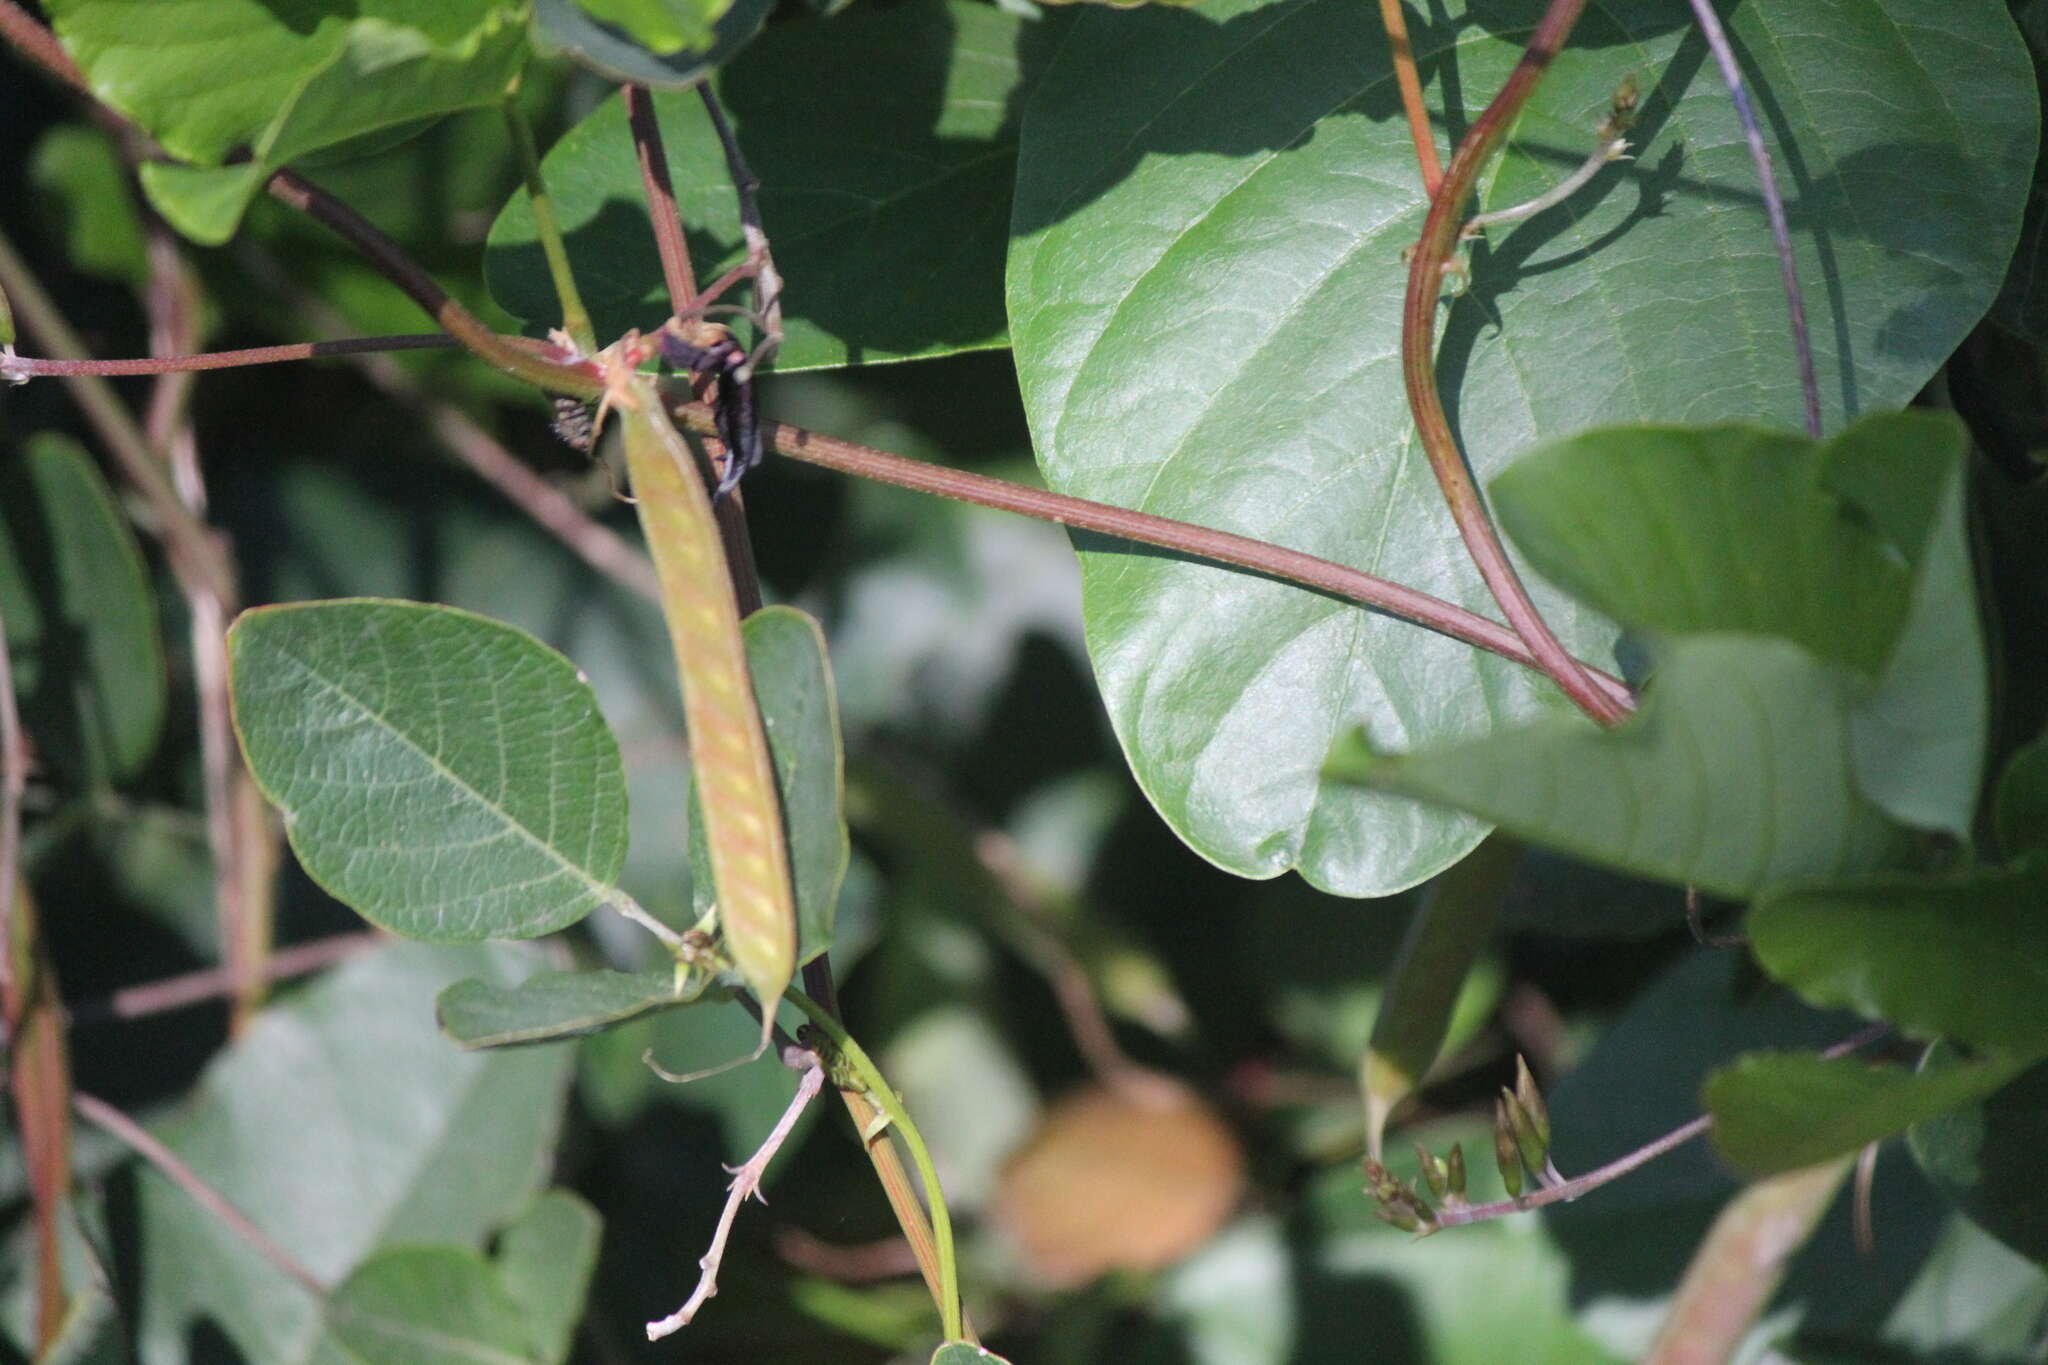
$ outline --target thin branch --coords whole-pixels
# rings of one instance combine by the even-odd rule
[[[150,356],[137,358],[64,360],[11,356],[0,360],[0,380],[14,381],[44,376],[94,375],[112,377],[199,372],[378,352],[452,348],[460,344],[445,333],[349,338],[195,354]]]
[[[20,870],[21,804],[26,785],[28,757],[13,679],[4,617],[0,617],[0,1001],[13,999],[13,922],[16,885]]]
[[[1406,117],[1415,147],[1418,165],[1426,196],[1434,198],[1443,178],[1443,172],[1423,96],[1416,62],[1407,30],[1402,0],[1380,0],[1381,17],[1389,40],[1392,61]]]
[[[670,303],[671,315],[680,315],[696,301],[697,293],[694,271],[681,221],[651,92],[643,86],[629,84],[622,87],[637,161]]]
[[[421,412],[436,435],[469,469],[590,566],[632,592],[653,601],[658,599],[658,585],[648,557],[628,540],[584,511],[573,499],[517,457],[455,403],[432,395],[406,368],[384,355],[358,354],[355,363],[375,386]],[[269,282],[316,331],[338,330],[346,324],[338,310],[315,294],[296,285],[268,254],[249,254],[251,271]]]
[[[780,1149],[801,1114],[820,1091],[825,1079],[824,1069],[815,1054],[808,1054],[797,1090],[783,1114],[755,1154],[739,1168],[727,1168],[734,1176],[709,1249],[699,1263],[702,1274],[696,1287],[686,1302],[669,1317],[646,1324],[648,1341],[660,1340],[688,1324],[703,1304],[717,1293],[717,1278],[729,1234],[741,1205],[750,1196],[760,1199],[759,1186],[767,1167]]]
[[[1572,1201],[1631,1172],[1650,1161],[1710,1131],[1713,1116],[1705,1113],[1657,1139],[1582,1176],[1548,1185],[1527,1195],[1483,1205],[1458,1205],[1436,1209],[1433,1219],[1440,1228],[1484,1221],[1555,1203]],[[1820,1052],[1821,1058],[1832,1059],[1847,1055],[1884,1036],[1889,1030],[1885,1025],[1873,1025]]]
[[[262,968],[272,935],[270,878],[276,866],[263,806],[252,790],[233,731],[225,630],[241,606],[233,563],[223,554],[226,571],[215,580],[178,576],[187,603],[199,726],[207,828],[220,945],[230,975],[236,982],[232,1029],[238,1033],[260,1005],[265,983]],[[143,292],[152,350],[163,355],[185,354],[200,344],[198,284],[171,230],[143,205],[148,235],[149,281]],[[207,496],[195,432],[184,412],[193,381],[188,373],[161,377],[151,397],[147,440],[172,471],[174,488],[190,514],[205,526]]]
[[[1506,627],[1430,595],[1335,562],[1249,537],[896,456],[840,439],[778,423],[763,422],[764,437],[777,453],[836,471],[1188,555],[1252,571],[1371,607],[1531,668],[1537,666],[1533,653]],[[693,403],[676,408],[677,421],[696,434],[712,434],[716,431],[709,408]],[[1587,666],[1594,683],[1617,705],[1626,705],[1631,695],[1623,682]]]
[[[90,94],[82,72],[49,28],[32,17],[14,0],[0,0],[0,34],[34,64],[82,93]]]
[[[73,1102],[79,1116],[112,1135],[143,1158],[218,1221],[243,1240],[260,1257],[315,1298],[325,1300],[328,1290],[317,1276],[288,1253],[164,1145],[120,1110],[90,1095],[75,1092]]]
[[[395,241],[326,191],[288,169],[278,170],[266,184],[266,190],[275,198],[315,219],[344,239],[412,299],[464,347],[488,363],[545,391],[585,398],[601,397],[604,387],[599,365],[590,359],[572,357],[553,347],[541,352],[495,333],[443,290]]]
[[[106,1020],[132,1020],[233,995],[237,984],[229,968],[209,968],[119,990],[107,997],[79,1005],[71,1011],[73,1026],[82,1026]],[[277,950],[262,963],[262,979],[272,983],[317,971],[392,941],[389,937],[376,931],[334,935]]]
[[[1690,0],[1695,18],[1720,70],[1751,151],[1778,259],[1782,286],[1786,296],[1791,334],[1798,366],[1808,434],[1818,440],[1823,433],[1817,381],[1810,333],[1784,205],[1775,177],[1773,163],[1733,51],[1710,0]]]
[[[1619,724],[1632,707],[1598,684],[1560,642],[1534,606],[1491,521],[1452,432],[1439,394],[1435,363],[1436,316],[1443,275],[1458,237],[1460,217],[1482,170],[1508,132],[1576,22],[1586,0],[1551,0],[1517,65],[1499,93],[1462,139],[1430,208],[1420,240],[1411,257],[1403,318],[1402,351],[1404,381],[1417,432],[1448,508],[1475,565],[1515,633],[1528,644],[1540,667],[1582,710],[1604,725]]]

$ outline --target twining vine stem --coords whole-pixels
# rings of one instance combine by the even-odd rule
[[[1380,0],[1382,23],[1388,37],[1392,62],[1405,114],[1415,148],[1418,166],[1426,197],[1434,198],[1443,178],[1443,172],[1422,92],[1419,73],[1406,25],[1403,0]]]
[[[1770,155],[1737,61],[1711,0],[1690,0],[1695,18],[1720,70],[1752,154],[1778,260],[1800,380],[1807,433],[1815,440],[1823,435],[1816,374],[1807,318],[1790,237],[1789,225]]]
[[[1439,394],[1435,364],[1436,316],[1444,272],[1456,248],[1464,206],[1473,193],[1480,174],[1504,138],[1577,21],[1586,0],[1552,0],[1504,87],[1462,138],[1430,206],[1422,236],[1411,257],[1403,318],[1402,359],[1409,404],[1419,437],[1447,505],[1477,569],[1517,635],[1526,642],[1539,667],[1586,713],[1605,725],[1616,725],[1629,714],[1632,705],[1601,686],[1565,649],[1534,606],[1489,517],[1452,432]]]

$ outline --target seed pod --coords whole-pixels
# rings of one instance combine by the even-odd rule
[[[1462,1200],[1466,1192],[1466,1166],[1461,1143],[1454,1143],[1446,1160],[1447,1181],[1450,1198]]]
[[[630,479],[661,587],[662,607],[681,679],[685,717],[713,875],[719,925],[730,956],[762,1005],[764,1045],[775,1016],[775,1006],[795,973],[796,914],[783,821],[771,758],[749,675],[737,602],[710,501],[693,457],[668,418],[651,383],[634,379],[620,402]]]

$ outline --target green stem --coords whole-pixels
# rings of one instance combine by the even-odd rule
[[[506,100],[504,112],[529,194],[535,228],[544,252],[560,306],[564,329],[584,354],[594,354],[598,350],[593,325],[580,295],[566,251],[554,206],[542,172],[532,128],[515,96]]]
[[[965,1339],[952,1226],[935,1166],[924,1140],[903,1104],[874,1063],[834,1017],[801,991],[790,989],[785,997],[799,1007],[815,1027],[829,1038],[840,1057],[907,1146],[925,1191],[937,1246],[941,1282],[939,1306],[945,1338],[949,1342]]]

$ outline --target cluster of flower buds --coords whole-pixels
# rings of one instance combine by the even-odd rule
[[[1461,1144],[1454,1144],[1446,1158],[1439,1158],[1418,1144],[1416,1150],[1429,1198],[1425,1198],[1413,1183],[1399,1180],[1377,1161],[1368,1160],[1365,1167],[1367,1190],[1379,1204],[1375,1211],[1380,1218],[1406,1231],[1425,1235],[1439,1229],[1438,1210],[1465,1207],[1466,1166]]]
[[[1510,1200],[1519,1202],[1531,1179],[1536,1186],[1548,1187],[1565,1183],[1550,1158],[1551,1131],[1547,1108],[1525,1060],[1518,1056],[1515,1087],[1503,1087],[1495,1103],[1494,1149],[1497,1163]],[[1365,1166],[1366,1190],[1377,1202],[1376,1215],[1395,1226],[1419,1234],[1433,1233],[1445,1224],[1471,1220],[1439,1215],[1467,1208],[1465,1159],[1460,1145],[1454,1144],[1444,1159],[1417,1145],[1421,1186],[1395,1178],[1380,1162],[1369,1160]]]

